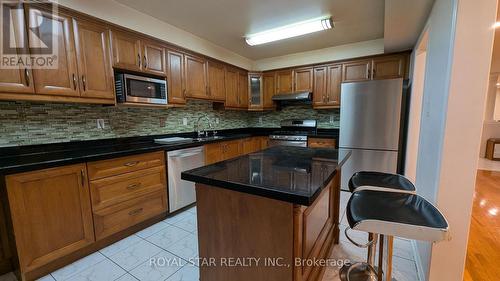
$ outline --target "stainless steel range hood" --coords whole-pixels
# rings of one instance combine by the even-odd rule
[[[304,102],[306,103],[311,102],[311,93],[308,91],[305,91],[301,92],[295,92],[283,94],[274,95],[272,98],[273,101],[282,102]]]

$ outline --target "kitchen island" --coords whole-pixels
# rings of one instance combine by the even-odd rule
[[[325,267],[325,259],[334,243],[338,243],[339,231],[340,169],[351,153],[331,149],[278,146],[181,173],[182,179],[196,182],[200,277],[201,281],[231,280],[320,280]]]

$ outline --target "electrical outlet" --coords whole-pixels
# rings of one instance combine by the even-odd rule
[[[182,120],[184,126],[187,126],[188,124],[188,120],[185,116]]]
[[[335,116],[334,115],[330,115],[330,119],[329,123],[332,124],[335,122]]]
[[[261,115],[259,118],[259,124],[262,124],[263,122],[263,118]]]
[[[220,123],[220,119],[219,118],[215,118],[215,123],[218,124]]]
[[[105,129],[105,124],[104,119],[98,119],[96,120],[97,124],[97,129]]]
[[[164,117],[160,117],[159,120],[159,126],[161,127],[165,127],[166,125],[166,118]]]

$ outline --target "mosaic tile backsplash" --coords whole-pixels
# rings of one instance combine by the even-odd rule
[[[279,127],[279,120],[287,118],[308,118],[319,119],[319,128],[338,128],[339,110],[327,110],[317,111],[307,107],[287,107],[281,111],[258,113],[253,112],[214,110],[210,102],[200,101],[189,101],[186,107],[168,109],[146,108],[136,108],[90,105],[68,104],[44,104],[24,102],[0,102],[0,147],[63,142],[79,140],[90,140],[121,137],[153,135],[183,132],[192,132],[197,119],[201,116],[206,116],[211,119],[217,130],[251,127]],[[105,129],[97,129],[97,119],[104,119]],[[183,118],[187,118],[187,125],[183,125]],[[217,117],[220,124],[214,124]]]

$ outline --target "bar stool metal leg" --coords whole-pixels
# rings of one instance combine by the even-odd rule
[[[348,230],[351,228],[346,228],[345,233],[348,240],[355,245],[361,248],[368,248],[367,262],[359,262],[343,266],[340,270],[340,279],[344,281],[377,281],[378,274],[374,267],[375,261],[375,255],[378,235],[373,233],[369,233],[369,242],[365,244],[360,244],[355,241],[348,235]]]

